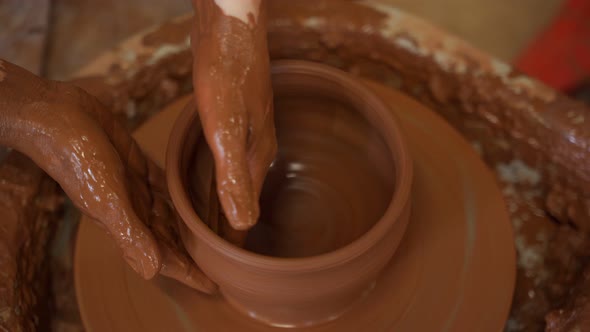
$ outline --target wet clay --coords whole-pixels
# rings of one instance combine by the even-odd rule
[[[399,92],[371,83],[371,87],[391,106],[405,132],[415,167],[413,202],[421,202],[412,211],[408,228],[392,262],[385,267],[374,288],[363,301],[336,320],[325,324],[293,330],[320,332],[343,331],[437,331],[446,328],[451,331],[499,331],[504,326],[511,300],[511,290],[514,284],[514,250],[506,207],[491,174],[464,140],[443,121],[417,102]],[[98,330],[113,328],[123,331],[157,331],[162,328],[176,330],[185,328],[208,331],[284,331],[284,329],[261,324],[246,315],[239,314],[223,299],[202,296],[171,283],[155,285],[141,280],[127,268],[99,230],[92,224],[82,223],[79,235],[75,267],[77,294],[86,326]],[[160,125],[172,122],[168,118],[179,113],[168,108],[147,121],[141,132],[160,133],[164,141],[168,135]],[[139,144],[152,156],[162,156],[163,152],[151,151],[162,145],[144,144],[142,139]],[[108,292],[102,291],[100,285],[107,285]],[[424,319],[424,312],[429,312],[429,319]],[[268,279],[267,288],[274,287]],[[476,213],[468,217],[466,211]]]
[[[517,291],[512,314],[506,325],[507,331],[542,330],[545,326],[544,314],[558,308],[571,296],[569,291],[580,277],[588,256],[588,242],[586,220],[590,220],[587,163],[588,156],[584,147],[590,144],[587,107],[556,92],[436,27],[380,1],[302,0],[298,1],[278,0],[269,3],[269,50],[273,59],[292,58],[323,62],[399,90],[441,115],[468,140],[495,174],[502,187],[516,233],[515,240],[519,254]],[[81,76],[94,76],[103,87],[105,101],[112,100],[112,111],[132,119],[132,123],[139,123],[178,96],[190,92],[185,79],[190,76],[190,53],[184,41],[190,28],[190,17],[181,17],[153,31],[131,38],[118,49],[105,55],[81,71]],[[156,37],[162,41],[157,44],[144,43]],[[138,59],[131,62],[126,55],[130,52]]]
[[[195,28],[192,32],[193,78],[196,100],[205,137],[213,153],[218,195],[225,216],[235,230],[246,230],[255,224],[259,216],[258,198],[267,169],[275,156],[276,150],[267,40],[267,17],[266,0],[250,0],[237,3],[224,0],[193,0],[195,11]],[[234,233],[232,237],[244,237],[246,233]]]

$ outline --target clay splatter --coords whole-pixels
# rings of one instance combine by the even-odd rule
[[[379,32],[381,36],[392,41],[396,45],[415,55],[422,57],[431,57],[442,70],[459,74],[466,74],[469,67],[468,59],[475,60],[479,65],[474,71],[473,75],[489,74],[497,77],[516,94],[527,94],[549,103],[556,98],[556,93],[546,85],[522,75],[511,76],[513,69],[510,65],[490,57],[481,51],[468,46],[453,38],[441,38],[440,30],[425,21],[407,16],[398,10],[379,1],[373,0],[365,0],[359,3],[387,16]]]
[[[325,19],[324,19],[320,17],[310,17],[303,20],[303,25],[308,28],[311,28],[316,29],[324,25],[325,25]]]
[[[174,44],[164,44],[155,50],[151,56],[146,62],[147,65],[152,65],[156,63],[162,59],[167,57],[171,55],[179,53],[187,49],[190,45],[190,38],[188,35],[184,43],[176,45]]]
[[[496,170],[498,174],[500,179],[508,183],[524,183],[534,185],[538,184],[541,179],[541,175],[539,173],[536,169],[530,167],[520,160],[514,160],[507,164],[500,163],[496,166]]]

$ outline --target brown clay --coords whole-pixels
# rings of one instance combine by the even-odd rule
[[[401,91],[442,116],[468,140],[495,174],[500,184],[515,227],[515,242],[519,251],[517,291],[511,316],[507,324],[507,331],[541,330],[545,327],[544,314],[553,309],[559,309],[571,295],[569,290],[580,277],[588,255],[589,189],[586,146],[590,145],[589,108],[554,91],[448,33],[420,19],[390,6],[388,2],[377,0],[355,1],[325,0],[277,0],[269,2],[269,50],[273,59],[305,59],[325,63]],[[192,60],[186,40],[191,23],[190,17],[180,17],[155,30],[131,38],[116,50],[107,53],[82,70],[79,75],[92,76],[102,87],[102,100],[108,102],[114,112],[131,119],[130,123],[136,125],[178,96],[190,92],[187,85]],[[161,41],[156,44],[145,42],[156,38]],[[128,54],[136,55],[135,60],[129,61]]]
[[[334,321],[308,328],[295,329],[299,331],[401,331],[408,330],[497,331],[502,329],[509,310],[514,282],[515,258],[511,232],[504,203],[491,175],[468,144],[440,118],[415,101],[396,91],[374,83],[366,83],[392,108],[405,134],[410,153],[414,161],[415,180],[412,191],[413,208],[407,230],[394,258],[385,267],[371,292],[360,302]],[[157,331],[161,329],[183,330],[276,331],[280,329],[261,324],[244,315],[237,315],[232,307],[220,297],[207,297],[160,279],[157,285],[139,279],[119,258],[116,249],[105,240],[105,235],[92,224],[83,223],[80,231],[76,259],[76,287],[81,310],[86,326],[92,330]],[[179,101],[175,107],[158,114],[140,130],[144,133],[160,133],[165,141],[167,124],[179,113],[185,101]],[[146,145],[140,138],[139,143],[149,155],[163,157],[162,144]],[[428,319],[424,319],[424,312],[429,312]]]
[[[498,169],[508,164],[522,165],[540,181],[522,182],[519,178],[499,176],[515,225],[526,222],[521,230],[517,229],[517,242],[525,257],[536,257],[535,264],[521,264],[524,260],[519,260],[519,295],[515,303],[515,314],[509,324],[510,331],[525,326],[539,328],[539,318],[551,307],[559,306],[577,276],[587,252],[582,244],[586,241],[584,234],[569,227],[568,222],[573,221],[584,230],[588,214],[587,173],[585,148],[588,144],[587,108],[552,91],[438,29],[376,1],[358,3],[326,0],[302,0],[295,1],[273,1],[269,9],[272,57],[305,58],[332,64],[357,74],[402,90],[441,114],[473,143],[491,168]],[[129,126],[135,126],[163,105],[186,91],[191,60],[185,42],[190,21],[179,19],[167,25],[178,27],[172,32],[164,28],[137,36],[121,47],[92,64],[86,72],[95,76],[85,80],[96,84],[92,87],[84,87],[94,92],[116,113],[127,117]],[[549,214],[562,224],[558,226],[551,222]],[[126,55],[130,52],[137,55],[132,62]]]
[[[181,234],[187,249],[199,267],[217,284],[226,299],[249,315],[269,324],[281,326],[305,326],[336,318],[367,291],[395,250],[403,234],[408,219],[412,167],[400,131],[386,106],[361,85],[343,73],[325,66],[301,62],[283,62],[273,67],[273,88],[277,96],[275,100],[282,117],[277,123],[283,131],[282,140],[303,137],[315,137],[311,150],[308,142],[288,142],[283,146],[275,167],[294,161],[314,169],[306,173],[302,172],[294,177],[307,176],[307,180],[345,189],[358,183],[348,177],[353,177],[382,183],[373,185],[374,194],[339,189],[343,195],[352,194],[344,202],[353,206],[359,217],[348,222],[343,218],[327,218],[318,226],[342,234],[342,238],[326,239],[327,247],[315,245],[308,254],[324,254],[292,261],[254,254],[231,245],[217,237],[201,220],[190,203],[188,174],[193,168],[190,158],[194,150],[195,113],[188,110],[180,115],[169,141],[167,159],[167,178],[172,200],[187,229],[181,227]],[[359,144],[371,166],[378,169],[361,170],[361,174],[337,172],[328,164],[317,164],[317,148],[323,147],[322,153],[328,160],[341,161],[344,144],[359,155]],[[306,246],[318,234],[293,233],[295,245],[286,244],[283,248]],[[298,99],[309,100],[313,103],[318,102],[326,104],[309,110],[315,123],[307,119],[302,107],[293,102]],[[286,201],[287,206],[269,206],[268,209],[291,210],[295,218],[306,218],[306,213],[295,213],[295,209],[305,207]],[[341,213],[340,206],[326,205],[322,208],[330,212]],[[362,199],[363,193],[376,200],[373,206]],[[330,199],[311,196],[315,200],[328,204]],[[377,181],[366,177],[368,172],[379,175]],[[356,120],[360,120],[357,128],[347,129]],[[304,251],[300,250],[291,253],[299,257]],[[308,211],[312,214],[321,213],[321,209]],[[342,122],[334,121],[333,117],[342,117]],[[367,142],[378,144],[368,149]],[[376,210],[367,213],[370,206]],[[277,190],[290,190],[287,186]],[[315,186],[306,190],[318,190]],[[296,146],[304,150],[297,152]],[[326,173],[335,175],[331,179]],[[280,234],[284,238],[290,234]]]

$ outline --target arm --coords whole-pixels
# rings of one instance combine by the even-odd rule
[[[193,80],[197,105],[207,141],[214,155],[217,181],[217,189],[224,212],[232,227],[238,230],[246,230],[255,224],[259,215],[258,199],[266,173],[276,153],[276,145],[266,32],[266,0],[193,0],[196,21],[192,35],[192,43],[194,59],[193,68]]]
[[[175,215],[168,202],[162,170],[145,158],[127,131],[97,99],[70,84],[44,80],[13,64],[0,60],[0,145],[11,147],[25,154],[57,181],[76,206],[84,213],[97,221],[116,241],[129,265],[145,278],[149,279],[160,273],[177,279],[195,288],[211,293],[216,288],[193,264],[177,237]]]

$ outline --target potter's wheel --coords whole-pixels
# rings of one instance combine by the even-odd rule
[[[412,216],[403,240],[393,259],[383,272],[374,289],[365,300],[335,321],[303,330],[316,331],[502,331],[510,307],[515,278],[515,252],[510,224],[504,202],[491,174],[468,144],[447,123],[421,105],[398,92],[370,83],[371,87],[391,106],[405,132],[415,167]],[[75,276],[77,296],[85,326],[90,331],[271,331],[280,329],[266,326],[238,313],[219,297],[207,297],[163,278],[150,282],[143,280],[127,267],[114,244],[101,230],[89,221],[83,221],[79,229],[75,259]],[[135,133],[138,143],[158,164],[163,165],[166,142],[175,117],[181,111],[179,107],[156,114]]]

